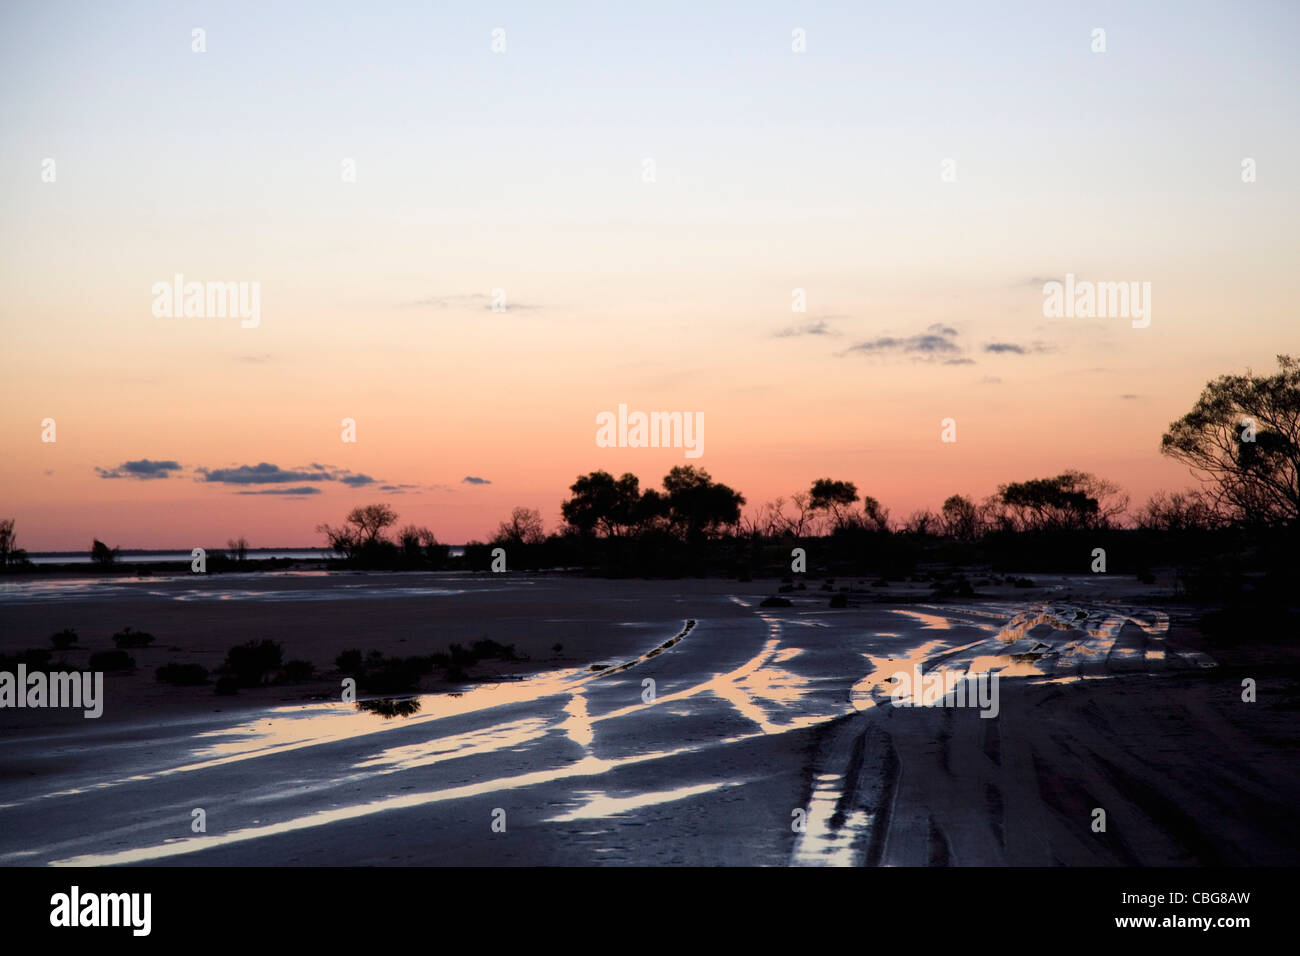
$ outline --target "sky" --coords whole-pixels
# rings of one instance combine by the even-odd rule
[[[1296,223],[1300,216],[1300,7],[1292,3],[659,3],[651,5],[484,3],[5,3],[0,8],[0,507],[29,551],[87,549],[93,536],[125,548],[206,548],[243,534],[254,547],[322,545],[316,526],[379,500],[451,544],[488,537],[516,504],[538,509],[553,529],[569,485],[587,471],[633,472],[652,487],[675,465],[694,464],[747,496],[746,514],[823,476],[852,481],[901,517],[960,492],[982,498],[1004,483],[1081,468],[1122,485],[1134,501],[1193,482],[1185,468],[1159,455],[1160,437],[1216,375],[1273,368],[1275,354],[1300,352]],[[703,415],[704,450],[597,446],[596,416],[619,407]],[[1149,282],[1149,325],[1122,316],[1046,316],[1045,282]],[[259,316],[159,314],[157,285],[184,282],[257,284]]]

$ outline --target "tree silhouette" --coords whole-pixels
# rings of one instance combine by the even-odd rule
[[[116,547],[110,548],[100,540],[94,539],[92,544],[91,555],[92,560],[104,567],[112,566],[119,554],[119,548]]]
[[[827,477],[813,481],[809,494],[809,508],[815,512],[827,514],[830,518],[834,527],[839,528],[845,526],[848,510],[858,499],[857,488],[853,482],[831,480]]]
[[[616,480],[608,472],[596,471],[584,476],[580,476],[570,488],[572,497],[561,504],[562,515],[569,527],[581,534],[597,533],[604,536],[615,537],[624,534],[643,519],[639,481],[635,475],[628,473]]]
[[[493,544],[536,544],[545,540],[544,524],[541,514],[536,510],[523,507],[515,507],[512,511],[510,520],[500,523]]]
[[[1300,516],[1300,361],[1285,355],[1277,355],[1279,371],[1272,375],[1225,375],[1207,384],[1192,410],[1171,425],[1162,438],[1161,452],[1189,466],[1197,477],[1206,482],[1215,506],[1226,510],[1231,517],[1250,524],[1294,524]]]
[[[385,503],[355,507],[347,516],[345,525],[337,528],[326,524],[317,525],[317,531],[326,536],[332,549],[348,558],[355,556],[360,550],[371,549],[385,542],[383,531],[397,521],[398,514]]]
[[[27,557],[26,552],[16,546],[15,519],[0,519],[0,568],[25,564]]]
[[[1116,486],[1085,472],[1067,471],[1053,478],[1035,479],[1000,486],[998,496],[1014,529],[1027,531],[1092,529],[1109,527],[1113,521],[1127,506],[1127,499]]]
[[[740,509],[745,502],[744,496],[724,484],[714,482],[707,471],[690,466],[676,466],[662,479],[668,506],[668,516],[671,526],[688,540],[713,535],[725,527],[736,525],[740,519]]]

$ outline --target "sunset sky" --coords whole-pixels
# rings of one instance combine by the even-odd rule
[[[539,509],[553,529],[568,487],[579,473],[632,471],[652,486],[675,464],[695,464],[745,494],[747,513],[822,476],[850,480],[902,517],[958,491],[983,498],[1001,483],[1082,468],[1121,484],[1138,504],[1154,490],[1189,485],[1186,469],[1158,455],[1160,436],[1218,373],[1271,369],[1277,352],[1300,352],[1296,224],[1300,219],[1300,7],[1292,3],[1045,3],[727,4],[411,4],[375,12],[351,3],[48,3],[0,7],[0,509],[29,551],[87,549],[93,536],[128,549],[216,546],[241,533],[255,547],[323,544],[314,526],[378,500],[451,543],[487,538],[515,504]],[[1127,318],[1045,318],[1043,284],[1070,273],[1083,280],[1151,282],[1151,326],[1135,329]],[[704,413],[704,451],[596,447],[596,415],[618,407]],[[151,287],[181,273],[189,281],[258,282],[261,319],[155,317]],[[141,478],[125,462],[176,462]],[[940,442],[940,421],[955,418],[958,441]],[[341,419],[355,419],[357,442],[341,441]],[[792,290],[806,290],[807,312],[792,312]],[[506,290],[506,312],[491,311],[493,289]],[[792,51],[792,30],[806,30],[806,53]],[[1257,181],[1242,182],[1242,160],[1254,159]],[[57,441],[41,441],[45,418],[55,419]],[[1105,53],[1092,52],[1094,28],[1105,29]]]

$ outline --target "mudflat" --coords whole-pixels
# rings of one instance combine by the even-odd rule
[[[126,624],[156,636],[151,646],[131,650],[136,670],[106,675],[104,716],[94,721],[65,710],[0,710],[0,862],[7,864],[356,864],[1171,865],[1297,863],[1300,841],[1291,813],[1299,798],[1296,655],[1280,635],[1244,635],[1220,646],[1192,626],[1202,611],[1133,581],[1037,577],[1034,588],[980,587],[975,597],[936,602],[919,585],[874,590],[857,581],[841,609],[815,583],[783,595],[790,606],[762,606],[776,582],[602,580],[561,575],[265,574],[88,582],[31,581],[0,596],[0,652],[48,644],[49,633],[70,626],[81,636],[76,649],[53,654],[77,668]],[[422,656],[485,639],[514,647],[516,660],[480,660],[457,680],[432,672],[394,708],[344,702],[334,659],[346,649]],[[285,657],[314,663],[313,679],[217,696],[211,686],[175,687],[156,681],[153,669],[173,661],[218,668],[231,645],[266,638],[282,643]],[[894,675],[913,668],[924,674],[997,674],[997,712],[946,700],[907,701]],[[1246,678],[1256,681],[1256,701],[1242,700]]]

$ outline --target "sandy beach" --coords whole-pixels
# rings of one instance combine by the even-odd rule
[[[125,624],[155,634],[155,645],[134,651],[136,671],[107,675],[105,715],[96,721],[65,710],[0,710],[0,864],[357,864],[1164,865],[1296,863],[1300,844],[1291,811],[1300,797],[1294,653],[1269,634],[1218,647],[1189,625],[1200,613],[1132,580],[1038,576],[1032,590],[991,583],[974,598],[934,602],[918,584],[882,592],[857,581],[846,608],[832,609],[818,582],[787,594],[791,607],[761,607],[776,582],[603,580],[555,575],[267,574],[25,583],[0,597],[2,653],[40,645],[54,628],[76,627],[82,647],[65,655],[74,667]],[[347,648],[421,655],[484,638],[516,646],[519,662],[480,661],[461,682],[424,678],[413,715],[389,718],[341,702],[332,660]],[[175,660],[217,667],[231,644],[269,637],[318,668],[314,681],[215,695],[211,686],[172,687],[154,680],[154,668]],[[999,672],[999,712],[990,720],[973,707],[899,707],[887,679],[904,661],[930,672]],[[1258,675],[1259,701],[1241,702],[1241,676]],[[1091,829],[1097,808],[1106,811],[1106,832]],[[199,808],[207,829],[192,828]]]

